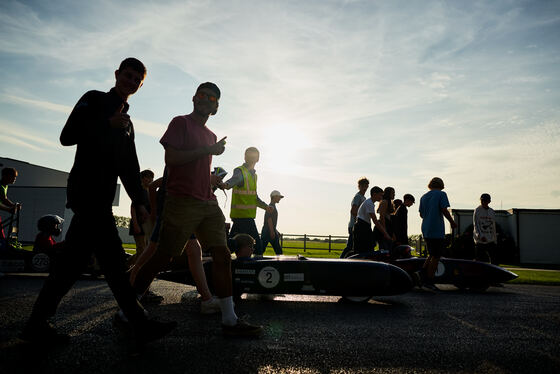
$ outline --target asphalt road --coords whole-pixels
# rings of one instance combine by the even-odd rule
[[[377,298],[363,305],[340,302],[338,297],[279,295],[270,301],[251,295],[236,306],[239,315],[249,314],[251,320],[263,324],[267,329],[262,339],[250,340],[222,338],[218,316],[203,316],[198,313],[199,305],[194,288],[163,281],[156,281],[152,289],[166,297],[163,305],[146,307],[157,318],[178,320],[179,327],[163,340],[150,344],[142,355],[134,355],[129,343],[112,330],[111,319],[116,309],[116,304],[104,280],[80,280],[61,304],[55,322],[59,329],[71,335],[71,345],[59,347],[35,347],[17,339],[43,281],[41,277],[7,276],[0,278],[0,373],[227,373],[560,373],[560,286],[507,285],[503,288],[491,288],[484,294],[463,293],[450,286],[437,293],[417,289],[399,296]]]

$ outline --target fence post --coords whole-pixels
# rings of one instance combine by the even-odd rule
[[[280,234],[280,246],[283,248],[284,247],[283,242],[283,234]]]
[[[331,250],[331,235],[329,235],[329,250],[328,248],[330,254]]]
[[[306,248],[307,234],[304,234],[304,252],[306,252]]]

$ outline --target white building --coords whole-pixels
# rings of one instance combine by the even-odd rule
[[[512,237],[516,245],[519,250],[520,262],[526,264],[560,264],[560,240],[555,230],[560,228],[560,209],[514,209],[508,210],[496,210],[496,221],[501,227],[505,233]],[[452,209],[452,214],[454,219],[458,225],[458,232],[463,233],[469,225],[473,224],[473,209]]]
[[[69,173],[36,165],[13,159],[0,157],[0,168],[9,167],[15,168],[18,172],[16,183],[8,187],[8,196],[11,201],[22,203],[22,209],[20,214],[18,240],[23,243],[33,243],[38,232],[37,222],[40,217],[47,214],[56,214],[65,220],[62,236],[56,239],[60,241],[64,238],[72,217],[73,212],[65,207],[66,201],[66,186]],[[119,229],[123,242],[130,243],[135,242],[128,234],[128,229]],[[120,185],[118,185],[112,206],[119,206]],[[10,216],[8,212],[0,211],[3,221]]]

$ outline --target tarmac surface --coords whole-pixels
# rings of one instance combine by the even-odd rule
[[[196,291],[192,287],[159,280],[154,283],[152,290],[164,296],[166,300],[159,306],[145,306],[157,318],[178,321],[179,327],[162,340],[149,344],[141,354],[135,353],[130,342],[117,334],[111,326],[111,319],[116,310],[116,304],[104,280],[81,279],[63,300],[54,321],[59,330],[71,334],[71,344],[63,346],[34,346],[17,338],[23,326],[43,281],[42,276],[27,276],[19,274],[0,277],[0,373],[289,373],[560,373],[560,286],[508,285],[479,294],[460,291],[451,286],[442,286],[440,293],[416,289],[404,295],[374,298],[364,305],[341,302],[339,297],[317,296],[275,295],[274,299],[250,295],[239,302],[236,308],[239,315],[250,314],[250,320],[266,326],[264,337],[252,340],[224,338],[221,333],[219,316],[200,316]]]

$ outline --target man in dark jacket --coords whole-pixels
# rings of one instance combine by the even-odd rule
[[[408,209],[415,201],[414,195],[409,194],[405,194],[403,197],[403,203],[397,208],[392,220],[393,224],[393,228],[396,239],[396,245],[409,245],[408,239],[407,222],[407,215]]]
[[[137,300],[137,296],[129,282],[125,266],[125,255],[112,212],[112,203],[116,192],[117,178],[120,178],[140,217],[146,217],[145,199],[141,186],[139,168],[134,140],[134,128],[127,113],[129,106],[126,100],[141,87],[147,71],[141,61],[134,58],[126,58],[115,73],[116,84],[109,92],[89,91],[77,103],[64,126],[60,138],[61,144],[65,146],[77,145],[75,160],[68,179],[67,192],[67,206],[74,214],[65,239],[65,246],[38,297],[22,336],[24,340],[47,342],[66,342],[69,336],[57,332],[47,320],[54,315],[62,298],[71,288],[94,253],[110,287],[129,324],[126,328],[138,342],[146,342],[160,338],[176,327],[174,322],[162,323],[147,318],[145,310]],[[100,241],[90,240],[93,232]]]

